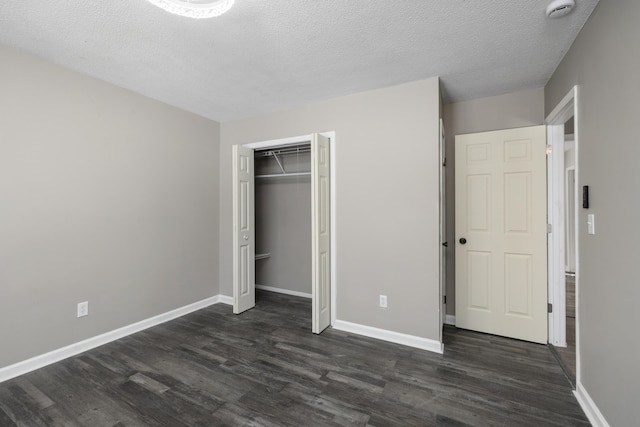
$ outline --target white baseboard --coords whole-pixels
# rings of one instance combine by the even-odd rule
[[[217,303],[221,303],[229,305],[233,305],[233,298],[225,295],[218,295],[170,311],[102,334],[5,367],[0,369],[0,383],[100,346],[124,337],[185,315]],[[438,353],[443,353],[444,348],[443,344],[437,341],[349,322],[337,320],[331,325],[336,329],[378,339]],[[602,426],[607,427],[606,421]]]
[[[295,291],[281,288],[271,287],[272,286],[258,285],[256,283],[255,288],[258,289],[273,292],[290,295],[295,296],[311,299],[312,298],[312,294]]]
[[[578,382],[574,394],[579,403],[593,427],[610,427],[603,415],[582,384],[583,383]]]
[[[444,350],[444,346],[441,342],[434,340],[377,328],[372,327],[340,320],[336,320],[332,325],[334,329],[340,330],[378,339],[408,346],[442,354]]]
[[[232,298],[224,296],[217,295],[170,311],[87,339],[17,363],[0,369],[0,383],[35,370],[76,355],[124,337],[193,312],[217,303],[227,303],[226,300],[231,300],[232,305]]]
[[[217,302],[228,305],[233,305],[233,296],[219,295],[216,297],[220,300]]]
[[[456,319],[455,315],[446,315],[445,318],[445,324],[455,326],[456,324]]]

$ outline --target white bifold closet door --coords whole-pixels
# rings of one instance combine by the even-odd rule
[[[329,138],[314,133],[311,143],[311,165],[312,225],[312,332],[319,334],[331,324],[330,301],[331,267],[330,262],[331,258],[330,253],[331,244],[330,239],[330,215],[331,211],[330,202],[330,171]]]
[[[331,254],[330,157],[330,139],[318,134],[313,134],[310,141],[311,149],[311,170],[312,266],[312,332],[319,334],[331,324]],[[255,306],[255,248],[254,153],[252,149],[237,145],[232,147],[233,163],[233,313],[239,314]]]
[[[233,283],[233,313],[239,314],[255,306],[255,228],[254,213],[255,209],[254,194],[254,150],[235,144],[232,148],[233,156]]]

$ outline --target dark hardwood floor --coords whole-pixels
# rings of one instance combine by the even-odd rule
[[[547,347],[448,327],[445,332],[445,355],[440,355],[329,329],[319,336],[310,333],[310,300],[259,291],[257,307],[239,316],[233,315],[229,306],[218,304],[0,384],[0,426],[344,426],[348,425],[397,426],[569,426],[588,424],[560,367]]]

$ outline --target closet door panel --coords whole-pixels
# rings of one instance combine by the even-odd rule
[[[312,279],[312,332],[318,334],[328,327],[331,321],[330,304],[331,275],[330,254],[330,214],[331,210],[330,203],[330,158],[329,154],[330,144],[329,139],[314,133],[311,143],[312,189]]]
[[[233,312],[239,314],[255,306],[255,233],[254,210],[254,157],[253,150],[237,145],[232,147],[233,161],[233,293],[234,297]]]

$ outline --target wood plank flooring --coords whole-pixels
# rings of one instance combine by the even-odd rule
[[[445,334],[445,355],[440,355],[329,329],[319,336],[310,333],[310,300],[258,290],[256,308],[238,316],[232,314],[231,307],[218,304],[0,384],[0,426],[365,426],[576,426],[589,425],[561,369],[547,347],[448,327]]]

